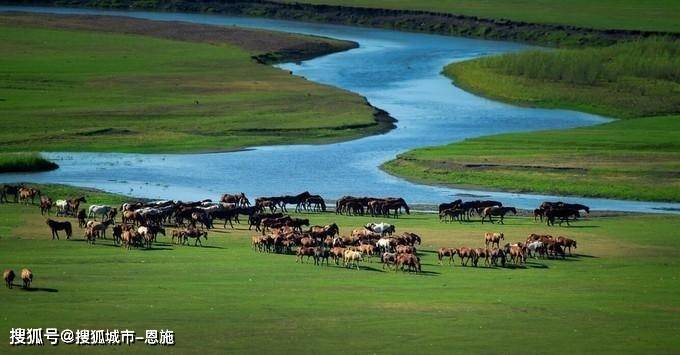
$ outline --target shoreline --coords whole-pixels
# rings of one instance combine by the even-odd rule
[[[221,2],[216,0],[193,3],[174,3],[156,4],[138,0],[123,0],[113,3],[103,3],[92,0],[72,0],[61,2],[50,0],[36,0],[20,1],[7,1],[8,5],[69,7],[76,8],[92,8],[114,10],[129,10],[218,14],[237,16],[266,18],[379,28],[413,32],[517,42],[557,47],[606,46],[622,41],[657,36],[665,36],[680,40],[680,33],[663,31],[649,31],[618,29],[607,30],[568,25],[534,23],[502,19],[485,18],[441,12],[414,10],[402,10],[379,8],[299,3],[286,3],[267,0]]]

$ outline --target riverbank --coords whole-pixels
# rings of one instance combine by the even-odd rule
[[[650,39],[639,43],[627,43],[605,48],[544,52],[534,51],[479,59],[448,65],[444,72],[458,86],[474,93],[509,103],[536,107],[561,108],[591,112],[626,119],[602,125],[567,130],[509,134],[472,139],[443,146],[417,149],[403,154],[382,166],[386,171],[421,183],[440,184],[459,187],[490,188],[516,192],[530,192],[547,194],[674,202],[680,201],[680,115],[680,77],[678,57],[680,42],[663,39]]]
[[[454,4],[435,2],[420,3],[397,1],[385,4],[369,0],[352,2],[350,7],[346,2],[329,1],[281,2],[264,0],[223,2],[214,0],[165,2],[137,0],[15,0],[9,4],[67,6],[109,9],[177,11],[182,12],[211,13],[339,24],[393,29],[397,30],[531,43],[549,46],[568,46],[573,47],[609,45],[617,42],[657,35],[665,35],[680,38],[680,28],[677,24],[675,8],[672,4],[659,3],[660,10],[647,12],[630,8],[612,0],[597,9],[602,18],[616,18],[617,8],[628,9],[620,12],[619,20],[604,21],[597,15],[588,17],[592,2],[580,1],[557,11],[550,11],[551,7],[543,3],[533,7],[524,3],[520,5],[495,1],[486,8],[494,11],[474,10],[463,11]]]
[[[2,151],[87,151],[148,153],[226,151],[261,145],[301,143],[328,143],[386,132],[395,126],[382,110],[371,107],[363,97],[344,90],[313,83],[282,70],[258,63],[302,60],[357,47],[356,43],[325,38],[249,29],[104,16],[49,15],[7,13],[0,15],[0,49],[7,54],[1,58],[4,88],[0,90],[5,108],[0,135]]]
[[[441,223],[435,214],[402,215],[397,222],[398,231],[416,232],[423,241],[417,247],[423,270],[419,275],[383,269],[377,258],[362,262],[359,270],[349,270],[334,264],[317,266],[311,261],[296,264],[294,255],[258,253],[249,244],[253,233],[244,225],[223,229],[220,223],[209,232],[203,247],[183,246],[171,243],[172,226],[166,226],[166,236],[159,235],[151,250],[116,248],[110,239],[98,239],[94,245],[87,245],[75,219],[51,218],[70,221],[74,227],[72,240],[50,240],[50,232],[36,205],[0,204],[0,269],[29,267],[35,275],[31,290],[2,289],[0,303],[7,305],[0,323],[0,331],[6,334],[17,325],[39,327],[44,324],[60,329],[128,329],[143,333],[145,329],[171,329],[175,335],[175,351],[183,353],[200,349],[205,353],[244,353],[267,352],[380,353],[409,334],[410,340],[401,345],[400,351],[440,353],[438,344],[455,342],[460,352],[479,353],[479,343],[511,353],[526,353],[526,327],[542,329],[542,336],[532,340],[535,348],[567,348],[575,352],[614,352],[667,353],[679,347],[674,325],[678,323],[679,298],[677,280],[680,239],[667,237],[680,228],[680,216],[630,215],[615,217],[584,218],[571,228],[548,227],[529,218],[508,217],[504,226],[473,223]],[[439,266],[436,250],[440,247],[483,247],[483,234],[491,230],[504,232],[506,243],[524,241],[529,233],[561,235],[577,240],[579,246],[565,259],[529,259],[525,267],[476,267],[462,267],[457,256],[454,266]],[[86,190],[53,186],[38,186],[44,194],[54,199],[86,196],[89,203],[117,206],[129,198]],[[343,234],[374,220],[370,217],[346,217],[327,212],[293,215],[319,225],[337,223]],[[58,353],[73,353],[72,345],[63,344],[49,349]],[[260,330],[272,326],[285,331],[262,337]],[[324,310],[349,310],[357,308],[357,300],[362,300],[361,312],[329,313]],[[527,291],[539,285],[541,289],[527,306]],[[129,348],[142,351],[148,346],[138,341]],[[587,336],[564,337],[565,330]],[[385,319],[391,319],[391,332],[385,332]],[[525,327],[507,326],[508,318]],[[636,329],[634,336],[621,329]],[[415,318],[422,326],[412,327]],[[278,293],[272,298],[272,286]],[[11,350],[7,343],[0,346]]]
[[[19,172],[36,172],[53,170],[59,167],[57,164],[46,159],[38,153],[0,153],[0,173]]]

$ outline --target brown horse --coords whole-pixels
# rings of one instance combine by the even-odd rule
[[[454,263],[454,257],[456,254],[456,249],[452,248],[449,248],[443,247],[438,250],[438,258],[440,265],[444,265],[443,264],[442,262],[444,258],[448,258],[449,259],[449,263],[450,265]]]
[[[29,198],[32,205],[34,202],[36,196],[40,196],[40,190],[34,189],[33,188],[21,187],[19,190],[19,200],[25,204],[28,204]]]
[[[51,210],[52,206],[53,208],[53,203],[52,199],[46,196],[41,196],[40,201],[40,203],[41,215],[45,215],[46,212],[49,217]]]
[[[489,261],[490,256],[490,252],[488,248],[477,248],[475,249],[476,257],[473,261],[474,266],[477,267],[479,259],[483,257],[484,261],[485,266],[490,266],[490,259]]]
[[[471,259],[474,263],[477,258],[476,250],[469,248],[466,247],[456,248],[456,254],[458,254],[461,260],[461,264],[464,266],[467,266],[467,264]]]
[[[573,247],[575,250],[577,247],[577,241],[566,237],[558,236],[556,240],[557,243],[567,249],[571,257],[572,253],[571,248]]]
[[[313,247],[301,247],[297,249],[296,256],[296,263],[301,262],[299,263],[304,263],[303,259],[306,255],[308,262],[310,257],[314,257],[315,253],[315,248]]]
[[[52,240],[56,239],[59,240],[58,231],[64,230],[68,239],[70,239],[72,232],[72,227],[70,222],[68,221],[61,222],[52,220],[53,219],[47,219],[46,224],[50,227],[52,235]]]
[[[490,243],[492,248],[493,247],[495,243],[496,247],[499,247],[500,240],[504,240],[504,234],[502,233],[491,233],[489,232],[485,233],[485,245],[488,249]]]

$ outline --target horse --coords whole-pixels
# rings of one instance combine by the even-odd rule
[[[358,262],[363,261],[363,257],[361,252],[347,249],[344,251],[343,258],[343,263],[345,267],[350,268],[352,267],[352,265],[356,267],[357,270],[359,270],[359,266]]]
[[[440,214],[441,213],[445,210],[458,208],[462,202],[461,198],[450,203],[443,203],[438,206],[438,210]]]
[[[80,209],[76,215],[77,221],[78,219],[79,228],[84,228],[86,225],[87,221],[87,217],[85,209]]]
[[[512,212],[514,214],[518,213],[515,207],[487,207],[483,209],[481,222],[483,223],[487,216],[492,224],[493,223],[492,216],[500,216],[500,223],[503,224],[504,217],[508,212]]]
[[[0,202],[9,202],[8,198],[7,197],[11,195],[12,196],[13,196],[14,203],[18,203],[19,195],[19,190],[23,187],[20,185],[3,185],[2,191],[0,195]]]
[[[326,205],[324,199],[319,195],[312,195],[306,199],[305,202],[308,208],[309,208],[313,211],[318,212],[326,212]],[[314,205],[314,207],[311,206]]]
[[[524,247],[519,244],[515,245],[506,244],[504,247],[504,253],[512,260],[515,265],[519,264],[520,265],[526,262],[524,251]]]
[[[322,239],[326,237],[334,237],[340,233],[339,228],[336,223],[332,223],[334,224],[324,226],[320,226],[316,225],[311,227],[308,233],[315,238]]]
[[[224,203],[234,204],[239,207],[245,207],[250,206],[250,202],[247,198],[243,192],[239,194],[233,195],[229,194],[225,194],[222,196],[220,201]]]
[[[307,191],[304,192],[294,196],[290,195],[281,196],[279,204],[283,211],[287,213],[286,205],[291,204],[296,206],[295,212],[300,212],[302,207],[305,200],[312,195]]]
[[[452,248],[449,248],[443,247],[438,250],[438,258],[440,265],[444,265],[443,264],[442,262],[445,257],[449,259],[449,265],[454,264],[454,256],[457,254],[456,249]]]
[[[32,205],[33,204],[34,204],[35,197],[41,195],[40,190],[34,189],[33,188],[21,187],[19,190],[19,200],[20,202],[24,202],[24,204],[28,204],[29,198]]]
[[[576,240],[560,236],[558,236],[556,242],[568,250],[570,257],[572,254],[571,250],[572,246],[575,250],[577,248],[577,244]]]
[[[63,216],[70,215],[74,215],[78,210],[80,203],[86,203],[85,197],[80,197],[71,199],[63,200],[56,200],[55,204],[59,210],[57,214]]]
[[[505,267],[506,263],[506,255],[504,251],[499,248],[495,248],[490,251],[491,260],[491,264],[494,266],[498,266],[498,260],[500,260],[503,267]]]
[[[319,265],[319,266],[323,265],[324,259],[327,267],[329,264],[330,251],[326,248],[321,246],[314,248],[314,261],[315,265]]]
[[[533,241],[527,244],[527,251],[529,256],[534,258],[535,259],[539,256],[544,257],[546,253],[546,247],[544,243],[542,241],[538,240],[539,241]]]
[[[545,214],[545,210],[544,210],[540,208],[533,210],[534,220],[536,223],[538,220],[539,217],[541,222],[542,222]]]
[[[53,208],[53,203],[52,199],[46,196],[41,196],[40,199],[40,203],[41,215],[45,215],[46,212],[49,217],[51,210],[52,206]]]
[[[194,228],[190,228],[182,232],[182,238],[183,236],[182,245],[183,245],[187,242],[189,238],[196,238],[194,246],[197,246],[199,243],[202,247],[201,237],[202,237],[207,241],[208,237],[208,233],[204,231],[200,231]]]
[[[89,221],[87,224],[87,228],[95,231],[99,234],[100,233],[103,238],[106,239],[106,230],[110,225],[115,224],[113,220],[110,219],[103,222]]]
[[[556,218],[560,218],[558,224],[561,226],[563,222],[567,222],[567,226],[570,226],[569,222],[569,218],[573,216],[575,221],[580,215],[579,211],[574,209],[560,208],[555,209],[551,209],[547,210],[545,214],[546,220],[546,224],[549,226],[554,226]]]
[[[477,248],[473,250],[476,252],[476,257],[473,261],[473,266],[477,267],[479,259],[483,257],[484,261],[485,266],[490,266],[490,262],[489,260],[490,256],[490,252],[488,248]]]
[[[111,212],[115,210],[113,207],[105,205],[91,205],[88,210],[88,218],[94,218],[95,221],[97,215],[101,215],[102,220],[106,218]]]
[[[500,240],[504,240],[504,234],[502,233],[492,233],[489,232],[485,233],[485,245],[488,249],[490,243],[493,248],[494,244],[498,247],[499,247]]]
[[[383,264],[382,268],[384,269],[386,265],[389,269],[391,269],[391,265],[394,266],[396,271],[396,264],[397,254],[395,253],[385,252],[381,254],[381,261]]]
[[[461,259],[461,263],[463,266],[467,266],[467,264],[470,260],[474,261],[477,257],[476,251],[473,249],[465,247],[461,247],[456,249],[456,254],[458,254],[460,259]]]
[[[439,212],[439,218],[441,223],[441,221],[448,222],[452,222],[454,219],[459,221],[459,223],[462,223],[463,217],[465,215],[465,211],[463,209],[457,208],[453,208],[449,209],[446,209],[442,211]],[[448,220],[446,219],[448,216]]]
[[[364,226],[367,230],[372,231],[370,232],[378,233],[381,235],[386,235],[384,234],[392,235],[396,230],[395,226],[387,223],[382,222],[380,223],[369,223]]]
[[[68,239],[70,239],[72,232],[72,227],[70,222],[68,221],[61,222],[52,220],[53,219],[47,219],[46,224],[50,227],[52,235],[52,240],[56,239],[59,240],[58,231],[64,230]]]
[[[397,199],[385,201],[382,207],[383,214],[386,216],[390,216],[390,210],[394,210],[394,217],[397,218],[401,209],[403,207],[407,215],[411,213],[409,207],[403,198],[397,198]]]
[[[413,254],[398,254],[396,258],[396,268],[401,267],[401,270],[404,271],[404,266],[408,266],[408,272],[414,271],[417,273],[422,271],[421,267],[420,258]]]

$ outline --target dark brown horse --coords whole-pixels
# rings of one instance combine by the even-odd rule
[[[504,225],[504,217],[508,212],[512,212],[514,214],[518,213],[515,207],[485,207],[482,213],[482,218],[481,220],[483,224],[484,220],[488,217],[490,222],[493,223],[492,216],[500,216],[500,223]]]
[[[72,227],[70,222],[68,221],[61,222],[52,220],[53,219],[47,219],[46,224],[50,227],[52,235],[52,240],[56,239],[59,240],[58,231],[64,230],[68,239],[70,239],[72,232]]]

